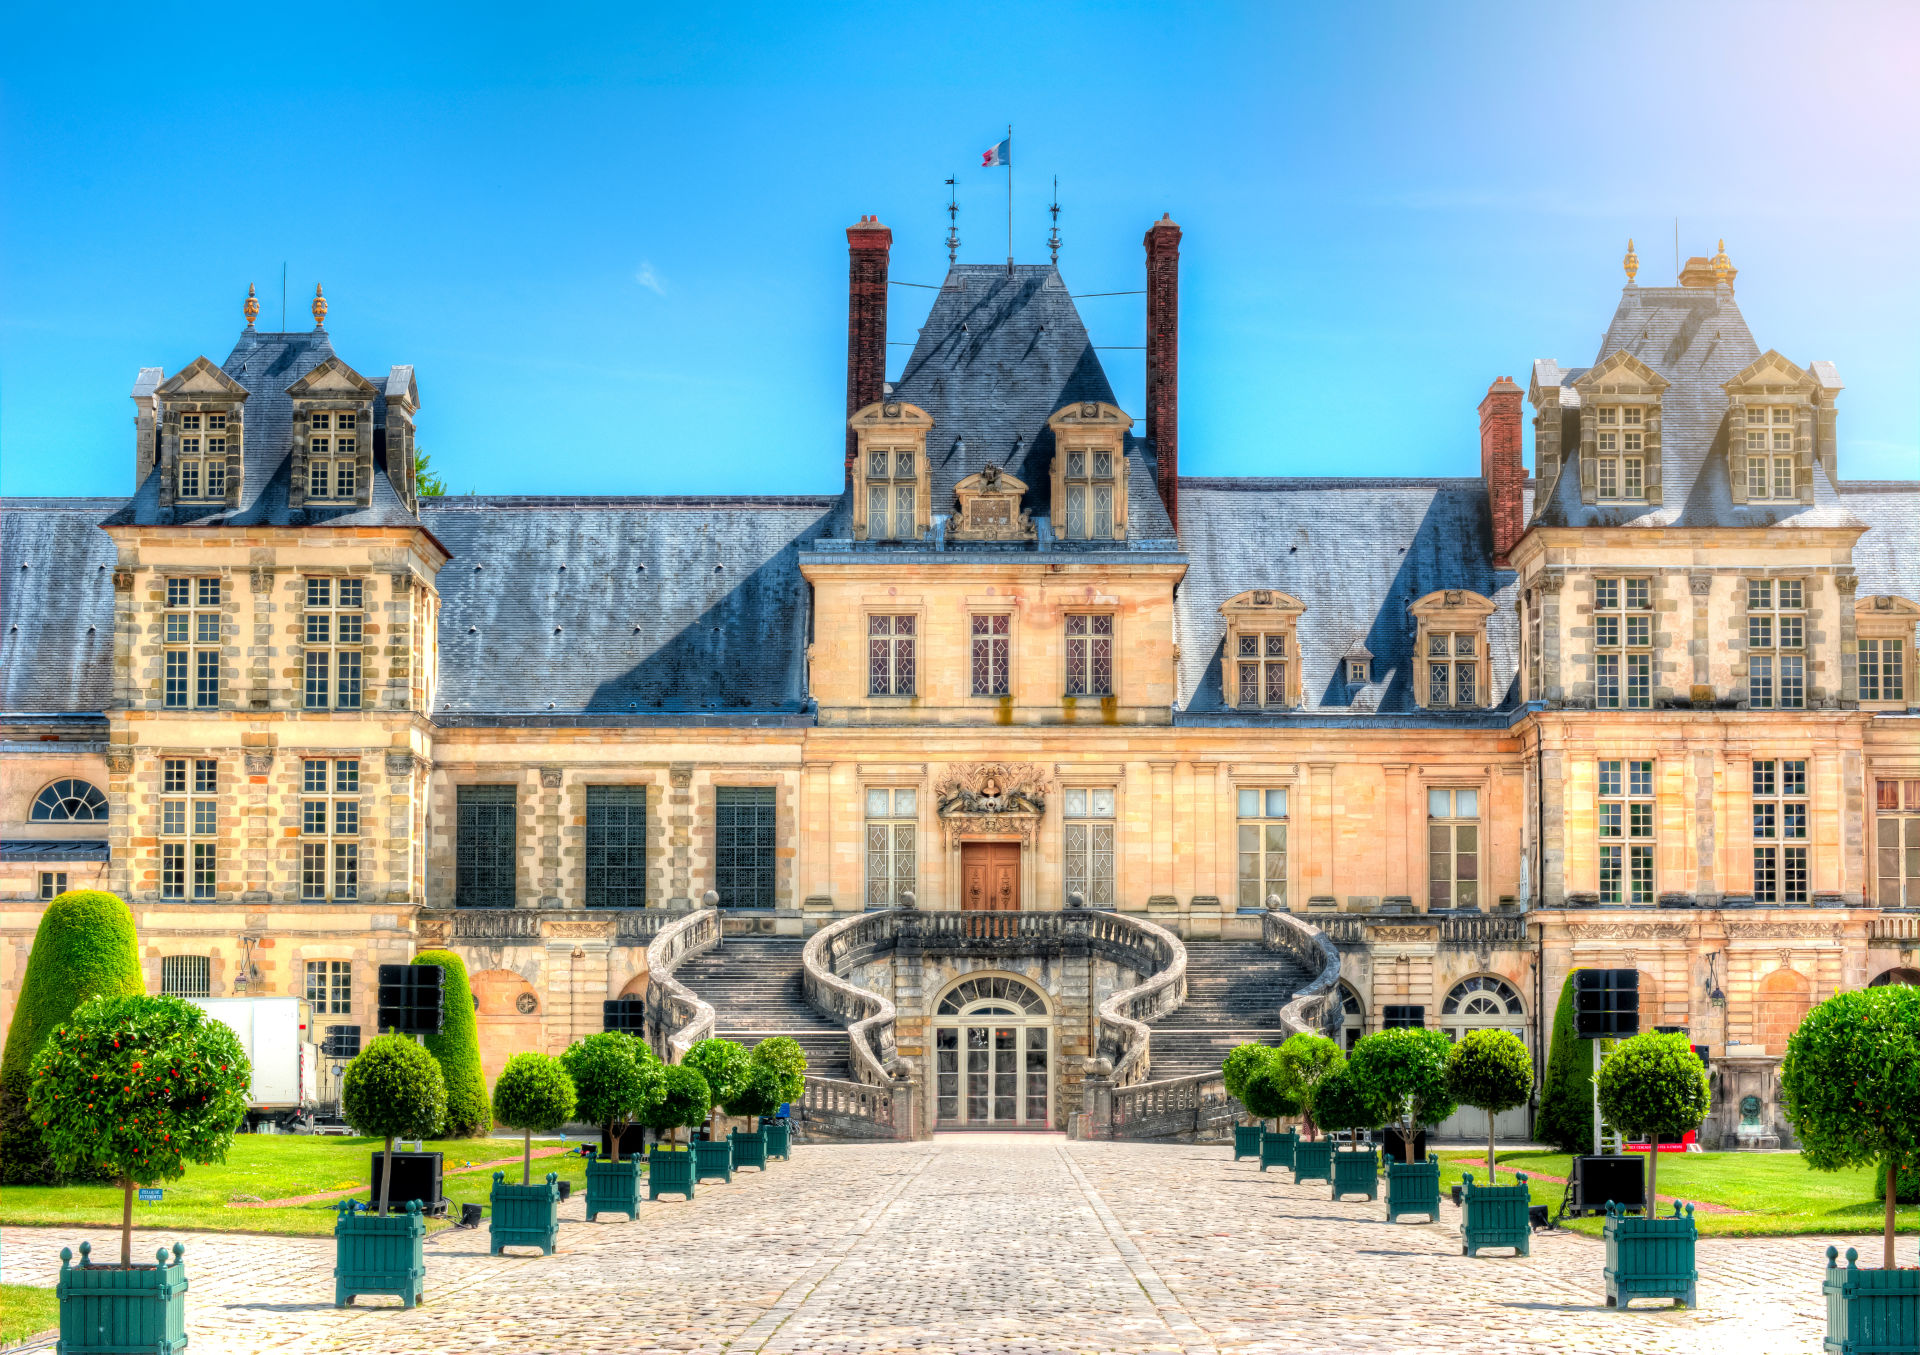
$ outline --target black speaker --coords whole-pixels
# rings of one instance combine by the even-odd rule
[[[394,1152],[393,1156],[393,1176],[388,1201],[389,1210],[402,1209],[410,1199],[420,1201],[423,1211],[432,1212],[445,1205],[442,1194],[442,1170],[443,1154],[439,1152]],[[370,1206],[377,1209],[379,1202],[385,1155],[376,1151],[372,1156]]]
[[[1574,1010],[1576,1035],[1583,1039],[1632,1036],[1639,1033],[1638,971],[1630,969],[1582,969],[1574,973]]]
[[[361,1028],[357,1026],[327,1026],[321,1054],[326,1058],[351,1060],[359,1054],[361,1047]]]
[[[1386,1005],[1383,1009],[1383,1029],[1407,1028],[1418,1029],[1424,1028],[1424,1005]]]
[[[628,1125],[622,1132],[620,1142],[620,1152],[622,1161],[637,1157],[644,1157],[646,1150],[644,1125]],[[604,1126],[600,1135],[600,1159],[610,1160],[612,1144]]]
[[[626,1032],[645,1038],[645,1000],[641,998],[622,998],[603,1001],[603,1030],[610,1032]]]
[[[1383,1135],[1383,1148],[1385,1155],[1393,1161],[1401,1163],[1425,1161],[1427,1156],[1427,1130],[1423,1127],[1418,1128],[1414,1138],[1412,1157],[1408,1156],[1404,1135],[1398,1126],[1387,1126]]]
[[[444,971],[435,964],[413,965],[383,964],[378,967],[377,1023],[380,1033],[394,1031],[408,1035],[440,1034],[443,1020],[442,1003]]]
[[[1645,1210],[1644,1158],[1637,1156],[1582,1155],[1573,1159],[1570,1187],[1571,1206],[1566,1212],[1576,1214],[1603,1213],[1609,1201],[1624,1208]]]

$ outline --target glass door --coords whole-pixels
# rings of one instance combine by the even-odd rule
[[[1046,1026],[968,1024],[935,1028],[937,1118],[941,1124],[972,1127],[1044,1127],[1049,1123],[1050,1091],[1049,1035]]]

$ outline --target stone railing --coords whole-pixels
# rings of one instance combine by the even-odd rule
[[[799,1115],[807,1129],[837,1138],[870,1139],[893,1139],[903,1137],[897,1130],[900,1097],[892,1090],[836,1079],[810,1077],[806,1079]],[[903,1091],[910,1092],[903,1082]]]
[[[1209,1137],[1238,1120],[1239,1106],[1226,1094],[1221,1073],[1213,1072],[1179,1078],[1144,1082],[1111,1091],[1110,1134],[1114,1138],[1151,1139],[1174,1137]]]
[[[1527,918],[1515,914],[1329,914],[1311,916],[1311,922],[1337,946],[1356,947],[1366,945],[1369,930],[1390,931],[1409,928],[1432,929],[1432,937],[1442,946],[1454,948],[1483,948],[1524,946],[1527,941]]]
[[[1869,946],[1903,948],[1920,944],[1920,913],[1886,913],[1869,919],[1867,929],[1867,942]]]
[[[889,999],[854,984],[842,975],[855,967],[892,950],[897,940],[900,909],[854,915],[818,930],[803,948],[802,989],[810,1004],[825,1015],[847,1023],[852,1067],[858,1083],[891,1092],[895,1081],[890,1070],[895,1058],[895,1006]]]
[[[688,960],[719,945],[723,933],[718,909],[708,907],[680,915],[657,931],[647,948],[648,980],[646,999],[646,1023],[650,1042],[665,1062],[678,1063],[693,1044],[713,1034],[715,1014],[713,1008],[677,981],[673,973]]]
[[[1112,994],[1098,1008],[1096,1046],[1098,1059],[1110,1060],[1112,1084],[1122,1089],[1145,1080],[1150,1070],[1150,1033],[1147,1022],[1177,1009],[1186,998],[1187,951],[1177,936],[1156,924],[1121,914],[1076,910],[1065,917],[1085,927],[1090,948],[1146,976],[1140,983]]]
[[[1331,939],[1322,931],[1284,912],[1268,911],[1262,918],[1262,943],[1266,949],[1288,952],[1312,977],[1279,1010],[1280,1025],[1290,1033],[1315,1033],[1332,1036],[1343,1020],[1339,997],[1340,957]]]
[[[419,909],[415,914],[415,934],[421,946],[456,944],[489,945],[517,945],[561,938],[604,938],[619,946],[644,945],[664,927],[687,915],[686,910],[654,909],[458,908],[450,909]]]

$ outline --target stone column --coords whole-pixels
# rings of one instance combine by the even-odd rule
[[[667,797],[668,844],[670,856],[668,876],[668,903],[670,907],[683,908],[692,906],[691,849],[694,799],[692,788],[693,763],[676,762],[669,765],[669,789]]]
[[[540,771],[540,791],[537,803],[536,835],[538,867],[535,884],[542,908],[562,908],[560,850],[562,827],[561,801],[564,776],[561,767],[542,767]]]

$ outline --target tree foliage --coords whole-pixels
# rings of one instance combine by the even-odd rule
[[[743,1117],[764,1117],[774,1113],[782,1101],[782,1076],[778,1069],[770,1063],[749,1060],[745,1070],[735,1083],[733,1093],[723,1105],[728,1115]]]
[[[628,1032],[602,1032],[568,1046],[560,1059],[575,1088],[578,1117],[604,1128],[608,1136],[614,1160],[618,1160],[620,1138],[626,1127],[640,1118],[648,1105],[665,1095],[661,1065],[645,1042]]]
[[[1301,1114],[1303,1103],[1276,1057],[1269,1050],[1269,1057],[1259,1063],[1245,1078],[1240,1099],[1250,1114],[1263,1122]]]
[[[53,1184],[60,1178],[28,1107],[34,1060],[51,1032],[89,998],[141,995],[145,992],[133,917],[126,904],[109,892],[72,890],[50,901],[42,915],[27,960],[0,1064],[0,1185]]]
[[[780,1079],[780,1103],[797,1103],[803,1099],[808,1061],[803,1047],[790,1036],[774,1036],[760,1041],[753,1048],[750,1055],[751,1062],[767,1065],[775,1069]]]
[[[1272,1058],[1276,1051],[1274,1047],[1258,1042],[1246,1042],[1235,1047],[1226,1057],[1222,1064],[1223,1083],[1227,1094],[1244,1105],[1244,1087],[1249,1076]]]
[[[641,1121],[646,1127],[661,1132],[696,1127],[705,1122],[710,1113],[712,1101],[711,1090],[705,1078],[693,1067],[684,1064],[666,1066],[663,1070],[663,1097],[646,1111]]]
[[[1452,1044],[1442,1031],[1419,1028],[1400,1028],[1380,1031],[1361,1039],[1349,1057],[1347,1070],[1365,1098],[1381,1113],[1380,1120],[1355,1127],[1371,1128],[1393,1121],[1411,1142],[1417,1126],[1436,1124],[1453,1113],[1457,1105],[1449,1089],[1447,1073]]]
[[[1358,1046],[1353,1060],[1328,1072],[1316,1082],[1310,1101],[1313,1118],[1321,1130],[1344,1131],[1376,1128],[1390,1118],[1390,1107],[1359,1074]]]
[[[1345,1066],[1346,1056],[1334,1039],[1303,1033],[1289,1037],[1274,1053],[1281,1085],[1287,1096],[1306,1112],[1309,1135],[1313,1127],[1312,1095],[1315,1085],[1330,1072]]]
[[[392,1034],[376,1037],[349,1063],[342,1080],[341,1107],[343,1117],[359,1134],[382,1138],[422,1139],[435,1135],[447,1114],[447,1089],[441,1065],[428,1050],[407,1035]]]
[[[748,1067],[749,1057],[744,1047],[730,1040],[709,1037],[694,1044],[682,1059],[683,1065],[700,1073],[708,1085],[713,1102],[723,1104],[732,1098]]]
[[[464,961],[451,951],[429,949],[414,956],[413,965],[436,965],[443,971],[442,1028],[438,1034],[425,1036],[425,1046],[438,1062],[446,1085],[445,1123],[432,1133],[445,1138],[483,1137],[491,1132],[493,1123],[479,1047],[475,1006]]]
[[[1623,1041],[1608,1055],[1598,1075],[1597,1086],[1600,1109],[1607,1122],[1635,1136],[1676,1138],[1698,1127],[1710,1109],[1710,1095],[1706,1070],[1685,1035],[1648,1032]]]
[[[1577,1037],[1574,1014],[1574,971],[1568,973],[1555,1011],[1537,1129],[1539,1136],[1556,1147],[1558,1151],[1579,1154],[1593,1151],[1593,1042]]]
[[[1455,1101],[1481,1110],[1490,1116],[1525,1104],[1533,1088],[1533,1064],[1524,1043],[1509,1030],[1480,1029],[1468,1032],[1452,1047],[1447,1066],[1448,1090]]]
[[[575,1114],[577,1099],[573,1083],[560,1059],[528,1050],[510,1058],[493,1088],[492,1112],[499,1123],[526,1132],[551,1132],[566,1124]]]
[[[414,454],[414,477],[416,493],[419,497],[432,497],[445,496],[447,489],[444,478],[431,469],[431,458],[416,442]]]

